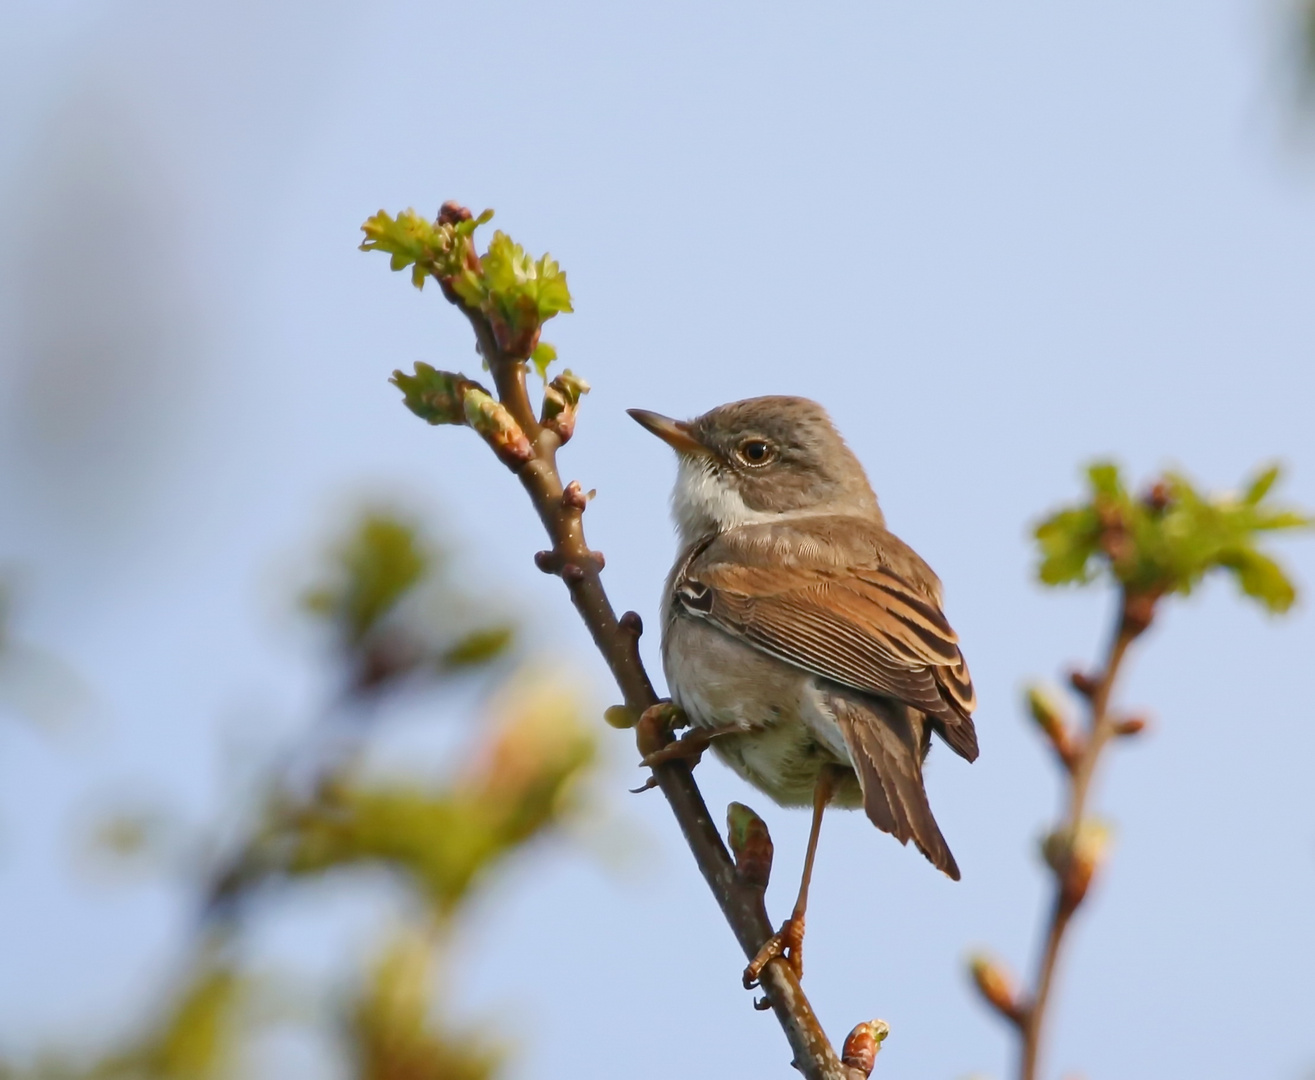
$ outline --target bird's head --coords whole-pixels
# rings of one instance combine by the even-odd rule
[[[722,405],[690,421],[679,421],[645,410],[628,410],[633,418],[676,450],[680,467],[672,498],[673,510],[683,541],[749,524],[826,513],[846,514],[881,519],[877,503],[863,468],[819,404],[801,397],[767,396]]]

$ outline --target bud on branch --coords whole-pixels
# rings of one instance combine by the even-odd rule
[[[577,408],[581,397],[589,392],[589,383],[567,369],[553,379],[546,387],[542,406],[541,423],[543,427],[555,431],[562,443],[568,442],[574,431]]]
[[[1061,888],[1061,904],[1069,911],[1075,910],[1083,901],[1096,872],[1104,863],[1112,838],[1112,831],[1107,825],[1093,820],[1084,820],[1075,828],[1067,827],[1049,834],[1042,843],[1042,852],[1046,862],[1055,874]]]
[[[1020,1027],[1026,1022],[1026,1008],[1020,1000],[1015,981],[997,960],[984,953],[976,953],[970,959],[969,964],[971,977],[978,991],[986,1002],[998,1013],[1013,1024]]]
[[[736,873],[740,880],[750,887],[765,891],[769,881],[774,853],[774,847],[767,826],[751,808],[733,801],[727,811],[728,843],[735,860]]]
[[[524,432],[505,406],[482,389],[472,388],[466,391],[463,400],[466,422],[481,435],[503,462],[513,468],[530,460],[534,456],[532,448]]]
[[[844,1042],[842,1052],[842,1063],[848,1068],[856,1071],[865,1080],[871,1075],[882,1043],[889,1035],[889,1026],[884,1020],[877,1019],[856,1025]]]
[[[1074,770],[1081,754],[1081,746],[1060,706],[1042,687],[1034,685],[1027,688],[1027,703],[1031,716],[1049,741],[1061,762],[1070,773]]]

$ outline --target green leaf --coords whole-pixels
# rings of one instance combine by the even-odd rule
[[[403,392],[405,405],[414,413],[431,424],[450,424],[461,425],[467,423],[464,402],[466,392],[473,389],[482,391],[483,387],[459,374],[438,370],[422,362],[414,364],[414,375],[407,375],[397,369],[389,380]]]
[[[539,377],[547,383],[547,371],[550,365],[557,360],[557,351],[553,345],[541,341],[536,347],[531,355],[531,360]]]
[[[477,218],[459,222],[431,222],[409,207],[394,218],[382,209],[360,226],[366,237],[360,245],[360,251],[378,250],[390,254],[390,268],[395,272],[412,266],[412,283],[422,289],[426,275],[442,280],[461,278],[460,284],[453,282],[453,288],[466,300],[465,293],[475,291],[466,276],[470,275],[478,284],[478,278],[469,268],[473,261],[472,234],[477,227],[491,219],[493,211],[487,210]]]
[[[1098,553],[1099,519],[1094,509],[1084,507],[1059,512],[1036,526],[1035,535],[1041,549],[1042,558],[1038,568],[1038,575],[1043,584],[1054,585],[1090,581],[1089,562]]]
[[[1129,591],[1153,597],[1171,593],[1188,594],[1215,569],[1233,574],[1244,594],[1256,599],[1272,611],[1286,611],[1294,601],[1297,591],[1276,560],[1255,548],[1259,533],[1311,526],[1311,518],[1292,509],[1273,505],[1270,496],[1281,471],[1273,465],[1258,473],[1241,496],[1203,494],[1182,474],[1168,473],[1142,498],[1131,497],[1115,465],[1102,462],[1088,468],[1089,502],[1057,511],[1035,529],[1040,553],[1038,575],[1046,585],[1089,581],[1101,574]]]
[[[495,323],[495,329],[501,324],[500,343],[514,353],[524,347],[528,356],[543,322],[559,313],[573,311],[565,276],[548,254],[536,261],[506,234],[499,231],[494,233],[487,252],[481,260],[483,284],[487,297],[483,305],[485,311]]]
[[[1116,464],[1108,462],[1097,462],[1088,467],[1088,477],[1094,493],[1116,499],[1126,498],[1126,491],[1122,482],[1119,469]]]
[[[512,628],[506,625],[485,628],[474,631],[459,641],[445,652],[441,660],[442,665],[449,668],[477,666],[488,662],[505,653],[512,643],[514,632]]]
[[[1281,467],[1276,463],[1259,473],[1252,481],[1248,487],[1242,500],[1249,506],[1256,506],[1268,493],[1281,474]]]
[[[311,590],[303,599],[304,606],[311,612],[339,623],[348,642],[359,642],[399,600],[423,578],[431,564],[430,554],[422,547],[416,529],[408,523],[382,514],[369,514],[362,518],[355,530],[334,552],[334,564],[330,581]]]
[[[1296,588],[1276,561],[1263,553],[1249,548],[1226,553],[1219,558],[1220,565],[1233,574],[1243,593],[1260,601],[1270,612],[1281,613],[1290,609],[1296,598]]]

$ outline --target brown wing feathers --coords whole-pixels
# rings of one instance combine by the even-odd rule
[[[904,843],[911,839],[926,858],[954,880],[960,880],[960,871],[932,813],[922,781],[919,719],[906,707],[891,702],[859,704],[841,695],[829,695],[827,701],[837,720],[861,780],[865,811],[872,822]]]
[[[726,560],[692,565],[687,571],[688,578],[711,590],[711,603],[698,612],[770,653],[828,679],[856,689],[909,704],[934,718],[936,730],[956,752],[971,761],[977,757],[977,741],[970,714],[976,703],[973,688],[955,634],[933,600],[884,566],[841,569],[756,564]]]

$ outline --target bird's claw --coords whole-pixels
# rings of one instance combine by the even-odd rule
[[[784,959],[794,972],[797,979],[803,979],[802,950],[805,925],[804,915],[793,915],[782,925],[781,930],[766,941],[744,971],[743,984],[746,989],[751,989],[758,984],[762,972],[771,961],[779,957]]]
[[[641,760],[640,766],[650,768],[669,762],[679,760],[689,762],[691,768],[697,765],[703,753],[714,740],[723,735],[740,733],[744,730],[739,725],[732,724],[713,727],[693,727],[681,738],[648,751]]]
[[[646,754],[641,760],[640,766],[651,768],[671,761],[680,760],[687,761],[691,768],[698,763],[716,733],[708,729],[694,728],[682,737]]]

